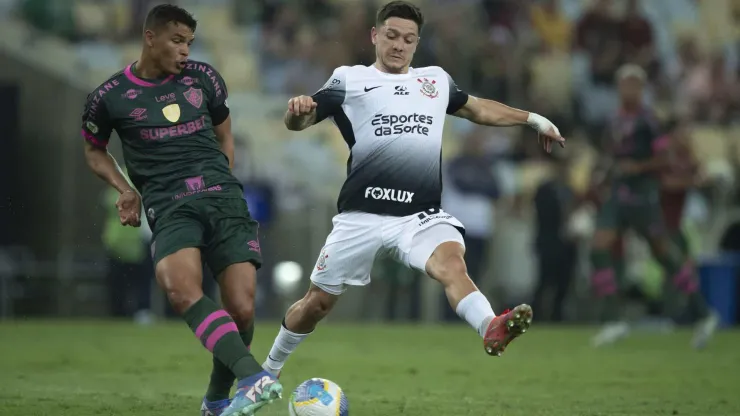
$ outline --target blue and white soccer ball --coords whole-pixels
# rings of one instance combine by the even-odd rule
[[[302,383],[295,389],[291,395],[289,403],[289,414],[292,416],[348,416],[348,400],[342,389],[335,383],[325,379],[317,378],[313,378]]]

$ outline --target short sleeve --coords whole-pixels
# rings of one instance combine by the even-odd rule
[[[204,83],[207,96],[208,108],[214,126],[220,125],[227,119],[230,113],[227,101],[228,96],[228,92],[226,84],[219,72],[214,68],[210,66],[206,66],[204,73],[206,79],[202,81]]]
[[[346,72],[346,67],[340,67],[335,69],[332,75],[329,79],[316,93],[312,95],[313,100],[317,103],[317,116],[316,123],[336,114],[341,110],[341,106],[345,100],[347,87]]]
[[[208,103],[209,109],[216,108],[226,103],[228,96],[227,88],[224,80],[219,72],[215,68],[208,66],[205,74],[206,80],[204,81],[206,86],[206,91],[208,95]]]
[[[469,94],[461,90],[449,74],[447,74],[449,87],[449,96],[448,105],[446,111],[447,114],[453,114],[459,110],[466,105],[469,97]]]
[[[101,93],[96,91],[88,95],[82,116],[82,135],[84,139],[96,147],[105,148],[107,147],[113,128],[111,119]]]

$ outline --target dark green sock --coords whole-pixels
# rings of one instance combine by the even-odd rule
[[[232,373],[239,380],[262,371],[261,367],[250,353],[239,335],[236,325],[227,312],[220,308],[211,300],[204,296],[194,304],[184,313],[183,317],[187,323],[206,348],[212,352],[214,357],[222,362]]]
[[[218,359],[213,356],[213,366],[209,384],[206,394],[206,400],[211,401],[217,401],[229,398],[231,389],[236,378],[229,368]],[[249,349],[253,338],[254,330],[254,325],[245,331],[239,331],[240,338],[245,346]]]

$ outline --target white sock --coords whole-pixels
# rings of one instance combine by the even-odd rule
[[[310,333],[306,334],[298,334],[290,331],[283,325],[281,325],[280,330],[276,338],[264,364],[263,367],[275,375],[281,370],[289,356],[297,347]]]
[[[462,299],[458,304],[456,308],[456,312],[460,317],[464,319],[478,332],[481,337],[485,335],[488,325],[492,319],[496,316],[492,309],[491,305],[484,295],[479,291],[474,291]]]

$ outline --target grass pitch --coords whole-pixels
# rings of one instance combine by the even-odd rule
[[[285,399],[262,410],[261,416],[287,416],[287,397],[299,382],[310,377],[326,377],[338,383],[349,394],[351,416],[434,415],[514,416],[626,416],[649,415],[727,416],[740,414],[740,332],[722,332],[705,352],[694,352],[689,348],[690,332],[679,332],[669,335],[637,335],[615,346],[597,351],[587,346],[593,328],[546,327],[535,324],[529,332],[513,343],[502,358],[487,357],[476,334],[467,327],[357,326],[324,325],[302,345],[287,364],[281,380],[286,388]],[[170,323],[141,328],[127,323],[53,322],[13,322],[0,324],[0,415],[48,416],[121,415],[151,416],[156,415],[197,416],[210,371],[210,357],[183,323]],[[267,353],[279,324],[259,325],[253,349],[260,363]]]

